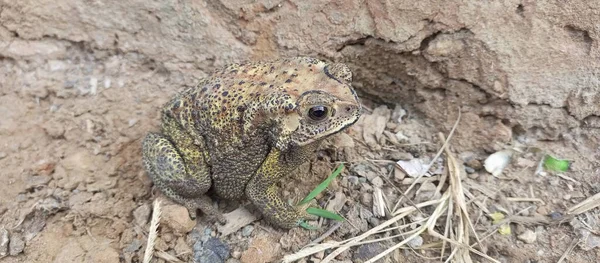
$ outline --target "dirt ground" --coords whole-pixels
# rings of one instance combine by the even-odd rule
[[[600,50],[597,25],[600,2],[580,0],[558,1],[405,1],[320,0],[292,1],[167,1],[79,1],[57,0],[49,1],[0,1],[0,244],[0,262],[143,262],[154,199],[164,200],[154,262],[190,262],[197,258],[208,262],[274,262],[301,250],[312,241],[333,242],[358,236],[389,220],[393,211],[440,198],[440,193],[452,188],[446,177],[451,158],[445,153],[434,162],[430,175],[411,188],[413,171],[430,162],[443,145],[438,133],[448,136],[457,119],[461,117],[447,147],[460,164],[458,168],[470,219],[481,242],[473,248],[500,262],[599,262],[600,252],[600,212],[598,208],[573,216],[568,209],[600,192]],[[158,129],[159,109],[173,94],[191,86],[212,70],[231,62],[296,55],[308,55],[347,63],[355,74],[354,83],[367,110],[358,123],[327,142],[311,162],[281,183],[284,197],[296,203],[343,162],[346,168],[328,189],[316,198],[319,205],[336,210],[347,219],[341,224],[326,220],[310,222],[321,227],[313,232],[299,228],[288,231],[276,230],[258,218],[225,237],[218,225],[189,220],[186,210],[162,198],[141,167],[141,137]],[[441,240],[425,232],[377,262],[440,262]],[[387,230],[336,256],[337,262],[364,262],[407,237],[396,230]],[[489,154],[515,148],[509,166],[497,177],[483,169]],[[537,169],[544,153],[571,161],[571,167],[564,174]],[[408,231],[417,229],[435,210],[428,206],[403,219]],[[227,214],[249,204],[214,199],[220,210]],[[299,262],[322,262],[335,248],[304,257]],[[445,216],[434,222],[437,233],[445,233]],[[472,262],[488,262],[484,257],[471,252]],[[508,219],[499,224],[491,217],[500,213]]]
[[[28,87],[24,89],[4,89],[0,97],[0,135],[2,175],[0,179],[0,230],[7,234],[9,244],[0,248],[3,262],[141,262],[146,244],[152,201],[159,196],[141,166],[140,139],[149,131],[157,129],[159,108],[178,89],[168,88],[171,76],[154,67],[120,55],[86,54],[75,46],[68,50],[72,57],[67,61],[11,61],[1,69],[4,83]],[[335,200],[335,207],[347,220],[327,240],[340,240],[361,234],[387,218],[372,214],[374,188],[382,189],[389,206],[395,203],[412,181],[395,161],[430,160],[441,146],[437,133],[441,131],[415,110],[397,105],[381,105],[363,98],[367,110],[363,118],[347,132],[329,140],[311,164],[301,168],[305,173],[294,174],[283,183],[285,197],[296,201],[305,195],[341,162],[346,163],[346,170],[317,201],[324,206]],[[481,165],[489,152],[455,152],[467,168],[466,189],[490,211],[529,217],[562,217],[568,208],[599,191],[597,133],[569,133],[563,141],[549,142],[536,141],[525,137],[515,138],[523,144],[574,162],[566,175],[573,180],[552,175],[535,175],[538,155],[528,150],[518,155],[502,175],[494,178]],[[600,255],[592,237],[582,236],[582,228],[571,221],[551,225],[511,223],[512,234],[502,235],[493,230],[491,219],[471,203],[473,223],[481,236],[491,230],[492,235],[482,241],[483,251],[501,262],[556,262],[574,241],[582,240],[568,255],[568,262],[594,262]],[[256,262],[276,260],[287,254],[294,253],[329,229],[333,222],[324,222],[321,230],[309,231],[298,228],[288,232],[274,229],[259,220],[220,240],[229,245],[229,262]],[[156,250],[190,262],[197,250],[193,245],[204,236],[219,237],[217,226],[202,221],[190,223],[181,207],[166,202]],[[391,240],[355,247],[336,258],[343,262],[362,262],[396,242]],[[437,250],[416,248],[395,251],[387,257],[385,262],[434,262]],[[416,203],[432,198],[426,188],[438,184],[434,177],[408,193],[410,201]],[[598,210],[593,210],[575,219],[587,223],[593,234],[598,232]],[[218,202],[223,212],[234,210],[240,204]],[[534,197],[542,200],[522,202],[509,201],[509,197]],[[517,236],[532,230],[537,238],[526,242]],[[326,254],[322,253],[308,257],[300,262],[319,262]],[[436,240],[423,234],[425,245]],[[94,63],[100,55],[104,64]],[[268,251],[257,256],[255,251]],[[411,206],[405,200],[401,206]]]

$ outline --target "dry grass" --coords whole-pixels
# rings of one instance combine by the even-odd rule
[[[460,120],[460,111],[458,118],[447,139],[440,133],[440,138],[444,143],[429,165],[428,170],[441,155],[445,153],[447,168],[445,172],[441,177],[439,186],[436,190],[440,194],[438,199],[415,204],[409,202],[409,206],[401,207],[400,199],[390,212],[390,219],[358,236],[338,242],[329,242],[307,246],[296,253],[284,256],[283,262],[292,262],[327,249],[335,249],[320,262],[326,263],[330,262],[336,257],[351,247],[374,242],[379,242],[387,240],[402,240],[365,262],[371,263],[380,259],[397,249],[404,248],[413,239],[421,235],[426,234],[441,241],[441,246],[430,246],[439,248],[440,260],[447,262],[474,262],[471,258],[472,253],[480,256],[492,262],[499,262],[476,248],[481,242],[477,236],[471,236],[475,231],[470,217],[467,199],[470,195],[464,191],[461,179],[464,174],[464,169],[447,147],[448,143],[454,132]],[[400,224],[401,220],[408,221],[408,216],[416,212],[422,213],[421,208],[434,207],[434,212],[418,222],[412,222],[408,224]],[[407,196],[408,192],[423,182],[423,175],[428,171],[423,171],[412,183],[404,193],[403,197]],[[376,239],[375,234],[380,234],[390,232],[388,237]],[[443,225],[444,233],[438,233],[436,229],[441,221]],[[409,225],[419,225],[416,229],[405,231],[410,229]],[[475,244],[470,244],[471,240],[475,240]],[[442,191],[444,185],[449,186]],[[446,251],[450,253],[445,255]],[[441,219],[445,215],[445,219]]]
[[[159,225],[161,213],[161,204],[158,198],[153,202],[153,212],[150,226],[149,230],[147,243],[144,255],[143,263],[150,263],[153,257],[154,251],[154,247],[157,236],[158,235],[157,230]]]

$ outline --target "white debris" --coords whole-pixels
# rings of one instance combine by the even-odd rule
[[[484,165],[485,169],[494,176],[496,177],[500,175],[510,162],[513,154],[513,150],[502,150],[492,154],[485,160]]]

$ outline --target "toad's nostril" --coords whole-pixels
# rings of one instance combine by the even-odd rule
[[[351,107],[346,107],[346,111],[349,112],[351,111]]]

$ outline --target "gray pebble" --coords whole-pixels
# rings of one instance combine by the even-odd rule
[[[218,238],[210,237],[206,242],[198,241],[196,242],[193,248],[194,252],[194,256],[195,262],[210,262],[221,263],[225,261],[230,255],[230,249],[228,245],[224,243]]]
[[[358,184],[359,180],[360,179],[356,176],[348,176],[347,178],[349,183],[352,184],[356,184],[354,185]]]
[[[194,262],[207,262],[222,263],[225,261],[219,257],[215,252],[208,249],[204,247],[198,247],[197,250],[195,245],[194,248]]]
[[[8,255],[8,251],[9,239],[8,231],[5,229],[0,229],[0,259]]]
[[[25,243],[23,239],[20,235],[13,235],[10,237],[9,248],[9,253],[11,256],[15,256],[23,252],[25,245]]]
[[[242,235],[243,237],[247,237],[251,235],[254,229],[254,226],[250,225],[246,225],[248,226],[243,227],[242,231]]]
[[[552,220],[558,220],[562,218],[564,216],[559,212],[551,212],[549,215]]]
[[[380,220],[378,218],[374,217],[369,217],[371,218],[367,218],[368,223],[373,227],[378,226],[380,224]]]
[[[378,243],[371,243],[362,245],[354,252],[353,257],[353,262],[363,262],[377,255],[382,252],[386,249],[381,243],[377,242]]]
[[[122,250],[127,253],[131,253],[136,251],[140,249],[142,245],[141,241],[137,239],[134,239],[127,247]]]
[[[475,169],[472,168],[468,166],[465,166],[465,170],[468,174],[472,174],[475,173]]]
[[[143,227],[147,224],[150,218],[151,210],[149,205],[148,204],[144,204],[134,210],[133,214],[136,225]]]

